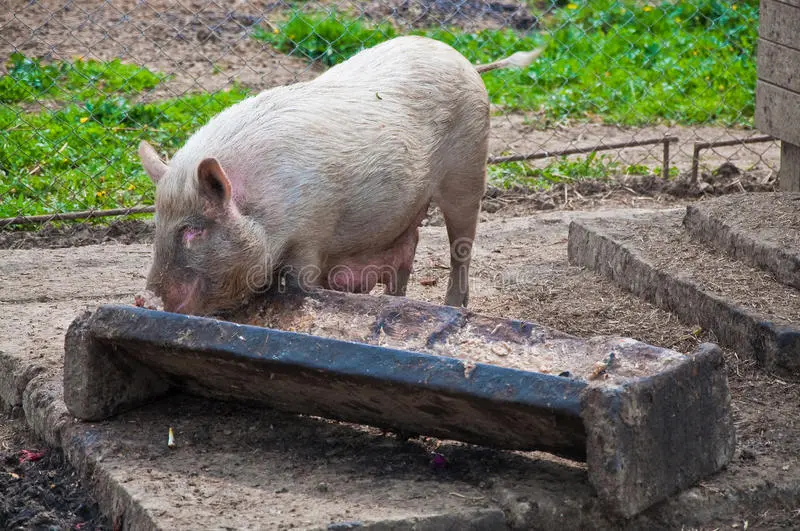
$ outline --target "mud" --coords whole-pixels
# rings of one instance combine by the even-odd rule
[[[78,529],[82,531],[109,531],[113,528],[100,511],[97,503],[59,449],[49,448],[33,435],[23,419],[15,418],[8,412],[0,411],[0,507],[0,529],[11,531],[35,529]]]

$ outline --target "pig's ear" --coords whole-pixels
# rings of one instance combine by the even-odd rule
[[[156,151],[150,144],[145,141],[141,141],[139,145],[138,153],[143,166],[153,182],[157,184],[167,171],[168,167],[159,157]]]
[[[216,158],[206,158],[199,163],[197,172],[199,189],[200,194],[214,210],[224,211],[227,207],[231,198],[231,183]]]

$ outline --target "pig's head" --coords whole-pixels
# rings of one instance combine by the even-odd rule
[[[240,211],[232,197],[232,185],[218,159],[209,157],[188,165],[181,163],[165,164],[149,144],[142,142],[139,147],[139,154],[143,167],[156,185],[156,208],[153,264],[147,279],[147,288],[162,299],[166,311],[188,314],[209,314],[234,307],[254,289],[266,283],[271,274],[263,229]]]

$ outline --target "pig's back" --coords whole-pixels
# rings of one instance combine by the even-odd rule
[[[297,232],[292,238],[311,238],[312,232],[332,247],[325,251],[331,255],[345,255],[385,245],[401,234],[434,192],[439,180],[460,165],[478,163],[487,156],[478,149],[488,131],[489,107],[485,89],[479,75],[464,57],[444,43],[418,37],[403,37],[380,44],[327,71],[312,81],[269,90],[220,114],[189,141],[195,145],[190,152],[218,157],[234,183],[245,189],[243,210],[261,219],[267,225]]]
[[[466,58],[446,43],[425,37],[415,36],[403,36],[386,41],[363,51],[327,71],[308,83],[310,85],[322,84],[335,85],[338,81],[345,85],[355,85],[362,81],[368,83],[377,79],[393,82],[398,86],[408,86],[415,81],[428,82],[436,79],[440,76],[449,77],[456,71],[461,75],[471,77],[475,80],[480,80],[480,76]]]
[[[341,198],[332,241],[342,248],[331,252],[351,253],[379,246],[403,232],[433,195],[439,180],[463,165],[483,164],[487,154],[479,149],[489,128],[489,104],[483,82],[474,68],[462,55],[443,43],[419,37],[403,37],[386,42],[352,58],[303,86],[303,121],[313,132],[312,137],[321,139],[313,150],[323,171],[318,174],[333,196]],[[300,137],[286,141],[304,143]]]

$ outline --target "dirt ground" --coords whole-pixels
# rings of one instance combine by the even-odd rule
[[[701,188],[677,193],[674,183],[634,180],[561,186],[549,192],[489,190],[482,218],[492,229],[483,233],[473,273],[477,280],[470,306],[483,313],[530,320],[578,335],[617,334],[685,352],[713,336],[629,295],[594,274],[566,264],[565,222],[541,212],[593,211],[611,207],[661,208],[684,205],[707,195],[773,188],[778,152],[774,142],[704,151]],[[173,80],[143,97],[153,99],[177,96],[189,91],[217,91],[234,81],[259,89],[312,78],[320,69],[283,55],[247,37],[248,29],[263,16],[271,16],[283,3],[237,2],[230,9],[219,3],[193,0],[176,4],[162,0],[89,1],[75,2],[48,0],[33,3],[17,0],[0,2],[0,59],[15,51],[63,60],[76,55],[106,59],[117,57],[175,75]],[[726,351],[738,439],[737,455],[726,477],[706,482],[707,489],[734,492],[797,473],[800,433],[796,412],[800,404],[800,385],[760,372],[751,361]],[[74,529],[112,529],[59,453],[36,441],[18,420],[0,415],[0,492],[6,493],[0,506],[0,528],[37,529],[51,526]],[[672,151],[673,162],[685,173],[691,165],[692,142],[741,138],[755,132],[711,127],[688,128],[665,126],[630,130],[598,124],[567,124],[544,130],[540,116],[514,114],[493,119],[492,154],[523,153],[676,134],[681,139]],[[47,228],[39,233],[0,231],[0,248],[20,249],[146,243],[151,239],[151,227],[145,222],[123,221],[108,227],[78,224],[66,229]],[[444,18],[463,27],[498,25],[503,17],[522,27],[531,23],[516,3],[497,4],[483,12],[476,2],[468,2],[468,16],[453,17],[447,2],[430,2],[431,8],[421,14],[416,6],[403,11],[404,2],[347,2],[371,16],[390,14],[411,25]],[[445,244],[435,238],[442,220],[434,210],[426,223],[408,296],[439,303],[447,277]],[[800,527],[800,513],[790,492],[786,502],[747,503],[714,521],[712,528],[787,529]],[[626,164],[660,164],[660,146],[626,150],[620,155]],[[427,453],[429,442],[420,441],[409,449],[392,450],[395,469]],[[319,444],[320,455],[348,452],[348,442],[336,441],[339,428],[333,428]],[[553,228],[532,239],[529,228],[514,220],[530,214],[543,215],[537,226]],[[494,461],[523,459],[515,455],[488,452],[485,463],[489,468]],[[44,457],[32,462],[18,463],[23,450],[45,451]],[[371,433],[368,440],[358,435],[359,448],[367,448],[378,435]],[[125,283],[130,283],[132,272],[118,273]],[[293,435],[287,419],[285,445]],[[457,445],[447,447],[453,456],[462,451]],[[475,485],[481,485],[480,473],[473,471]],[[738,171],[722,164],[730,160]]]
[[[712,335],[634,297],[591,272],[566,263],[566,231],[571,211],[560,208],[528,218],[492,214],[479,228],[479,240],[476,246],[470,307],[483,314],[525,319],[583,337],[604,334],[621,335],[689,353],[702,341],[715,341]],[[714,529],[748,525],[749,529],[790,529],[800,526],[792,480],[797,477],[800,428],[794,413],[800,405],[800,387],[797,382],[778,378],[757,369],[753,361],[726,350],[737,435],[737,452],[727,472],[702,483],[707,491],[724,497],[739,496],[745,500],[729,513],[714,517]],[[440,303],[448,273],[446,238],[440,226],[422,227],[422,235],[408,296]],[[420,438],[407,446],[384,439],[367,428],[368,435],[332,427],[324,445],[311,436],[309,444],[324,456],[334,445],[337,463],[349,470],[364,460],[348,461],[346,448],[356,439],[360,449],[379,442],[386,453],[381,459],[397,460],[395,470],[403,470],[402,463],[416,461],[437,443]],[[14,299],[27,293],[36,300],[45,297],[35,308],[40,318],[57,315],[58,282],[84,283],[96,273],[89,269],[77,277],[66,268],[69,279],[59,279],[59,273],[43,271],[55,284],[43,284],[39,273],[31,274],[0,297]],[[118,268],[105,266],[102,274],[119,285],[121,294],[141,285],[146,264],[137,262],[135,271],[128,265]],[[146,245],[116,245],[109,241],[106,253],[111,264],[133,253],[146,259]],[[82,247],[49,250],[56,268],[65,260],[81,260]],[[474,451],[455,443],[446,443],[440,451],[474,464]],[[20,437],[8,439],[6,455],[19,455],[20,450],[41,447]],[[520,459],[521,471],[543,458],[524,454],[517,457],[494,452],[492,460]],[[295,468],[292,473],[311,483],[315,477],[312,461],[300,459],[302,472]],[[13,506],[24,506],[39,495],[28,488],[10,498]],[[584,208],[600,215],[610,206],[620,207],[620,197],[609,203],[595,197],[595,205]],[[270,441],[284,444],[297,435],[289,419],[282,420],[285,437]],[[218,451],[214,441],[225,441],[224,432],[210,440],[191,440],[210,451]],[[56,474],[70,474],[60,461],[36,465]],[[477,485],[486,477],[471,465],[465,477]],[[138,240],[148,225],[131,223],[131,234]],[[65,494],[61,507],[72,507],[80,492]],[[55,330],[51,346],[31,344],[30,348],[59,349],[58,336]],[[39,251],[18,251],[18,268],[33,258],[24,253]],[[773,483],[784,491],[785,501],[765,487]],[[63,247],[52,232],[48,239],[36,243]],[[657,510],[644,517],[664,525]],[[124,241],[124,230],[117,226],[115,240]],[[11,321],[1,334],[20,329]],[[673,207],[682,204],[672,201],[656,208]],[[48,325],[44,321],[36,335],[43,335]],[[259,419],[264,414],[254,412],[245,414]],[[208,437],[194,429],[192,437]],[[249,449],[259,446],[251,441],[245,447]],[[331,442],[342,436],[349,442]],[[88,257],[97,250],[87,248]],[[64,520],[78,517],[65,514]],[[92,504],[88,497],[81,503]],[[228,406],[216,406],[223,412]]]

